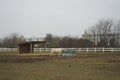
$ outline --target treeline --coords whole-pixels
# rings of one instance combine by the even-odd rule
[[[61,37],[53,35],[54,34],[46,34],[45,39],[44,37],[45,41],[47,41],[48,42],[47,47],[50,48],[71,48],[86,47],[92,47],[93,45],[92,41],[85,39],[76,37],[68,36]],[[3,48],[16,48],[18,43],[20,43],[26,41],[23,35],[17,34],[18,33],[14,33],[10,34],[10,35],[5,37],[2,39],[0,39],[0,47]],[[43,47],[42,43],[41,45],[37,46],[38,47]]]
[[[17,47],[17,44],[23,41],[24,37],[24,36],[21,35],[16,33],[13,33],[7,36],[2,39],[0,39],[0,48],[13,48]]]
[[[92,41],[85,39],[82,38],[69,36],[59,37],[51,34],[47,34],[45,38],[45,40],[49,42],[47,45],[47,47],[52,48],[60,48],[58,47],[62,48],[60,47],[65,48],[72,48],[85,47],[93,47],[93,45]]]

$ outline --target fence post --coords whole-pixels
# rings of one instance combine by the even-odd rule
[[[96,48],[94,48],[94,52],[96,53]]]
[[[39,50],[41,53],[42,49],[41,51],[42,48],[40,48]]]
[[[88,47],[87,49],[87,54],[88,52]]]
[[[46,48],[46,52],[48,52],[48,48]]]
[[[79,48],[79,54],[81,52],[81,48]]]
[[[111,48],[111,53],[113,53],[113,48]]]
[[[103,54],[104,52],[104,47],[103,49]]]

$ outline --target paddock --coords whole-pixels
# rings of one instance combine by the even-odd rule
[[[0,55],[0,80],[120,80],[120,54],[118,53],[89,53],[91,54],[85,53],[81,53],[74,57],[52,56],[50,57],[47,56],[43,56],[31,54],[25,54],[27,55],[22,54],[12,55]]]

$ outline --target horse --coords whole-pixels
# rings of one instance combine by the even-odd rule
[[[58,54],[60,56],[62,52],[62,48],[52,48],[50,54],[53,55]]]

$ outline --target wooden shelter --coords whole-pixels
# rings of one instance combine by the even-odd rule
[[[37,44],[44,44],[44,48],[47,48],[46,47],[46,43],[48,42],[44,41],[28,41],[30,42],[25,42],[18,44],[18,52],[19,54],[30,53],[34,53],[34,45]],[[47,49],[45,49],[45,50],[46,50]]]

